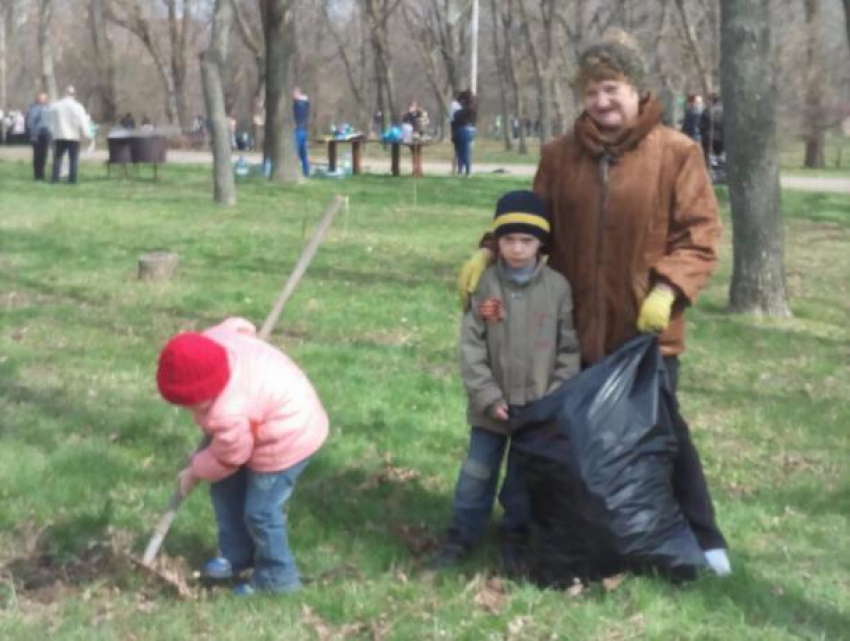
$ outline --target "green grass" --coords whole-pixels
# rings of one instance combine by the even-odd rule
[[[575,597],[508,582],[493,614],[475,601],[487,588],[483,577],[496,563],[493,540],[462,569],[435,579],[422,575],[420,550],[441,534],[447,522],[451,491],[468,436],[455,353],[458,316],[453,277],[486,226],[497,195],[527,182],[501,177],[392,179],[370,176],[344,181],[319,181],[288,188],[253,180],[239,185],[239,206],[224,210],[211,203],[207,170],[167,165],[159,182],[106,180],[101,167],[84,166],[78,187],[32,184],[26,163],[0,165],[0,502],[0,639],[158,639],[292,639],[321,638],[460,639],[850,639],[850,479],[847,474],[850,364],[850,197],[786,192],[788,282],[795,319],[781,321],[731,316],[723,311],[728,291],[731,225],[727,225],[722,267],[690,317],[689,351],[683,361],[681,401],[701,451],[722,526],[731,542],[735,576],[677,588],[649,578],[629,578],[613,592],[594,586]],[[272,336],[311,376],[332,418],[332,437],[304,475],[290,511],[293,547],[305,576],[333,573],[294,596],[239,601],[219,591],[192,603],[152,587],[109,546],[140,552],[171,491],[178,463],[199,437],[188,416],[159,400],[153,377],[158,348],[177,330],[205,327],[232,313],[262,322],[320,212],[335,192],[350,196],[350,210],[338,218]],[[165,553],[195,567],[214,551],[215,533],[209,502],[200,490],[187,501],[165,544]],[[154,286],[135,279],[139,254],[166,247],[180,254],[179,274],[171,284]]]

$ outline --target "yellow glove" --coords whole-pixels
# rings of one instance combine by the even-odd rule
[[[491,256],[491,252],[486,249],[479,249],[462,267],[458,276],[457,283],[462,309],[466,309],[470,295],[475,291],[482,275],[490,262]]]
[[[643,303],[637,321],[637,329],[642,333],[651,333],[662,332],[669,326],[672,308],[676,296],[673,290],[664,286],[654,287]]]

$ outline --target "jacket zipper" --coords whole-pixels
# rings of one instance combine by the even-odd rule
[[[607,330],[606,318],[604,312],[604,298],[600,282],[602,269],[603,255],[604,229],[607,212],[609,184],[609,170],[614,158],[608,152],[603,152],[598,161],[598,167],[600,182],[600,192],[596,220],[594,291],[597,338],[595,348],[594,361],[604,357],[604,347]]]

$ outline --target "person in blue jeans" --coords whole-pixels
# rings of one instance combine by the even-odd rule
[[[571,291],[567,280],[540,260],[540,247],[549,238],[550,218],[544,202],[531,191],[512,191],[501,197],[497,203],[493,229],[500,258],[484,272],[473,295],[465,300],[460,343],[461,374],[468,397],[467,419],[471,427],[469,447],[455,487],[451,528],[443,545],[430,564],[433,569],[441,569],[459,562],[486,535],[497,488],[501,464],[510,443],[509,416],[520,408],[535,401],[580,371],[578,344],[573,328]],[[500,526],[501,557],[507,575],[522,575],[532,508],[521,468],[508,450],[505,478],[498,496],[505,513]]]
[[[477,117],[477,101],[475,96],[469,89],[459,93],[457,98],[460,108],[455,111],[451,123],[451,131],[457,162],[456,170],[458,175],[464,174],[469,175],[471,168],[471,148],[476,132],[475,125]]]
[[[286,517],[286,506],[294,491],[297,479],[307,466],[309,459],[305,459],[285,470],[278,472],[262,473],[243,467],[236,473],[211,485],[211,497],[217,523],[220,555],[205,566],[204,574],[210,578],[230,578],[254,566],[250,587],[270,592],[283,593],[298,590],[301,586],[298,568],[289,547]]]
[[[296,87],[293,92],[293,116],[295,124],[294,140],[304,176],[308,177],[310,173],[310,167],[308,155],[308,139],[310,115],[310,102],[308,96],[303,93],[300,88]]]

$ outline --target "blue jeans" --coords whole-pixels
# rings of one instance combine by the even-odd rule
[[[467,126],[459,129],[457,133],[457,141],[458,139],[457,150],[458,173],[464,173],[469,174],[471,169],[471,147],[476,131],[475,127]]]
[[[509,442],[508,436],[473,426],[471,432],[469,450],[461,468],[454,494],[453,521],[450,536],[468,545],[474,544],[481,540],[487,531],[497,488],[502,459]],[[518,530],[527,527],[531,520],[531,507],[522,470],[516,463],[509,449],[505,476],[499,495],[499,501],[505,512],[500,526],[503,531]]]
[[[310,167],[308,155],[308,148],[307,144],[308,140],[308,132],[306,128],[297,127],[295,131],[294,137],[298,155],[301,163],[302,172],[305,177],[309,177],[310,171]]]
[[[294,591],[300,587],[299,573],[288,543],[286,516],[284,509],[294,490],[297,478],[308,464],[308,458],[285,470],[268,473],[255,472],[244,466],[232,475],[211,485],[211,496],[217,522],[220,555],[229,560],[235,572],[254,566],[252,583],[257,589],[280,592]]]

